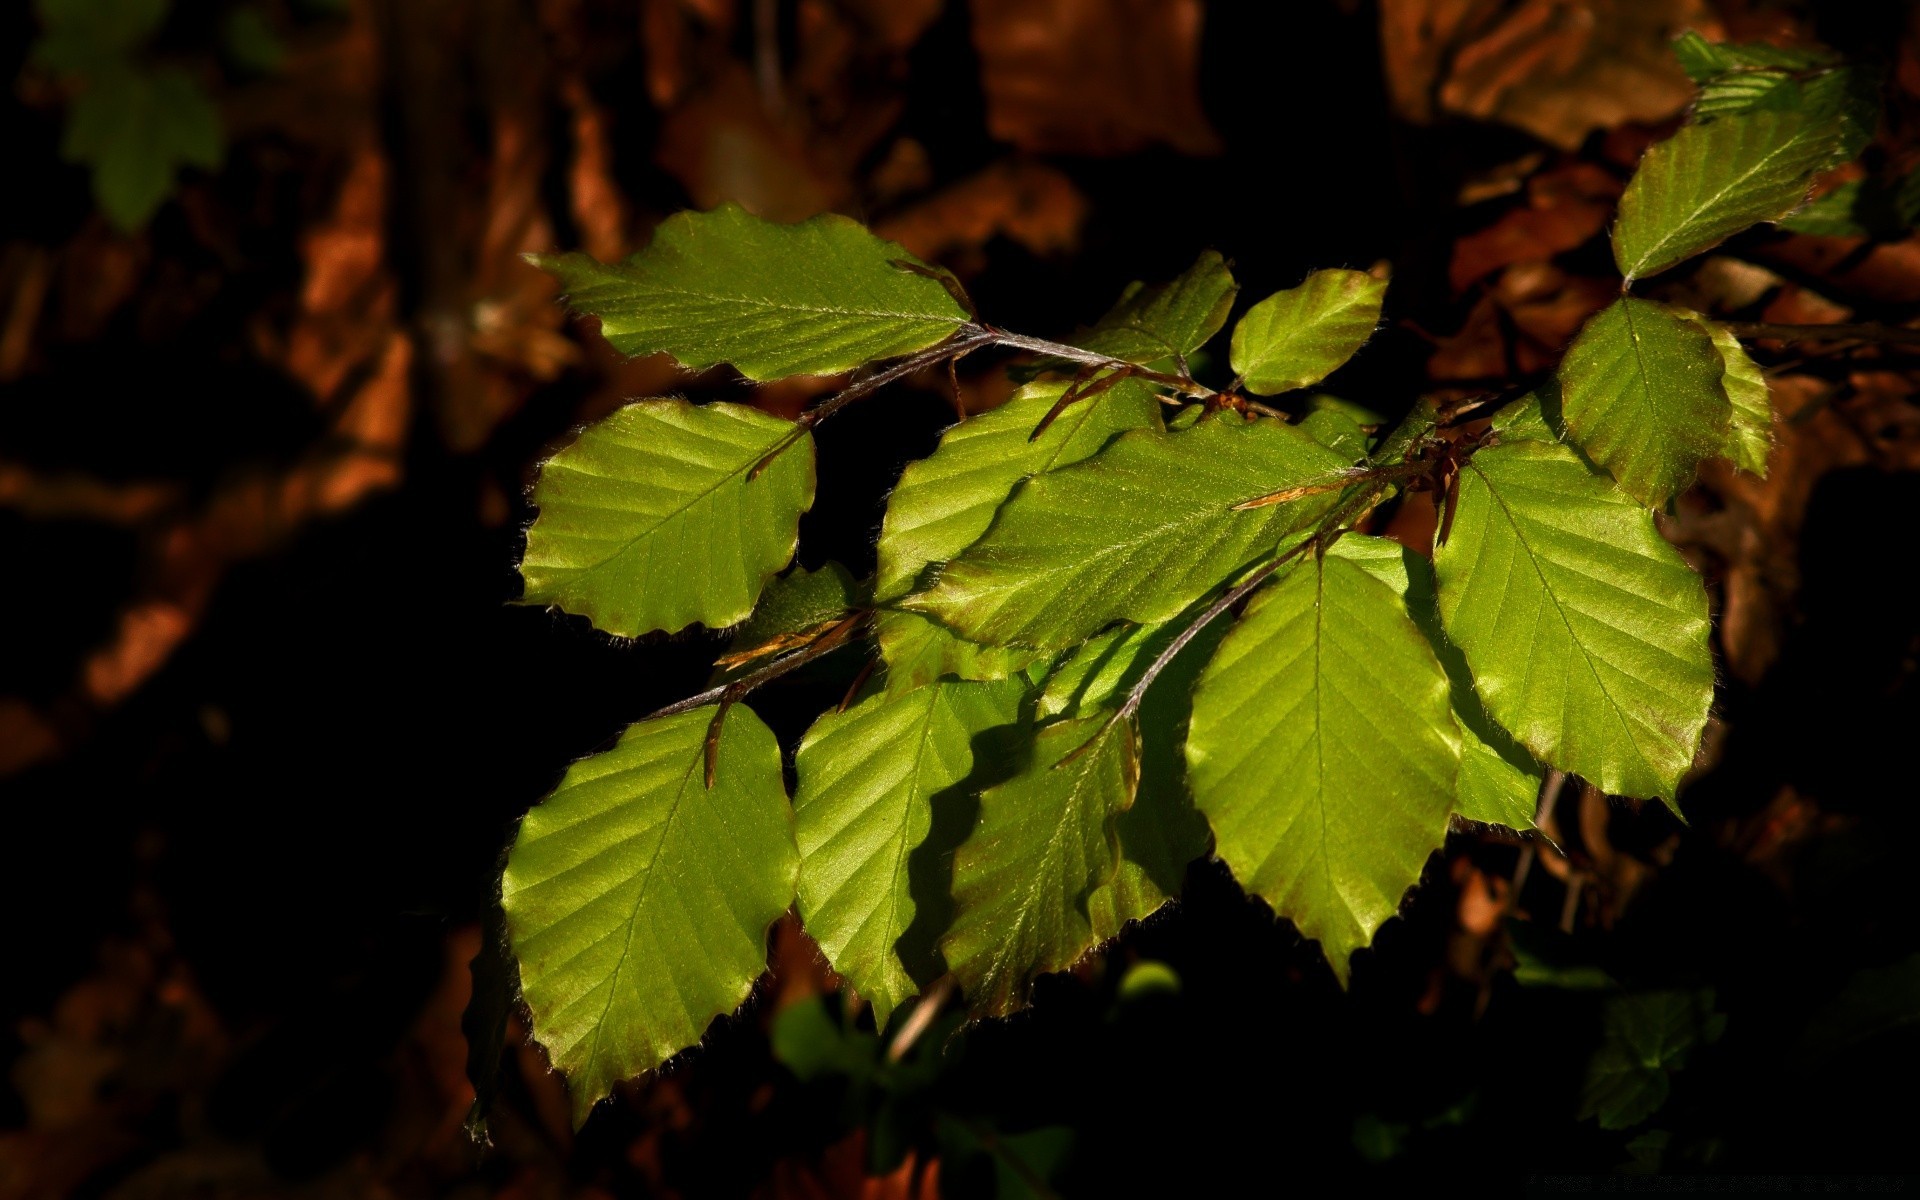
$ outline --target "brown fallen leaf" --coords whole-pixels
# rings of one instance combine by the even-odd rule
[[[1610,220],[1622,185],[1612,173],[1589,163],[1573,162],[1535,175],[1527,182],[1525,203],[1506,212],[1490,225],[1455,241],[1448,277],[1454,290],[1458,293],[1477,280],[1515,263],[1544,261],[1579,246],[1602,232]]]
[[[875,229],[882,236],[898,242],[919,257],[932,261],[950,261],[955,255],[978,251],[995,237],[1006,237],[1038,256],[1058,255],[1075,248],[1088,212],[1088,202],[1062,172],[1039,163],[1011,159],[955,183],[876,224]]]
[[[1575,150],[1590,132],[1629,123],[1654,123],[1674,117],[1691,100],[1692,86],[1670,52],[1671,39],[1691,27],[1717,40],[1722,29],[1715,13],[1700,0],[1382,0],[1380,24],[1387,79],[1396,110],[1409,120],[1425,124],[1447,114],[1513,125],[1565,150]]]
[[[1204,9],[1199,0],[975,0],[970,6],[991,135],[1032,152],[1114,156],[1160,143],[1192,156],[1218,153],[1222,146],[1199,103],[1198,85],[1199,53]]]

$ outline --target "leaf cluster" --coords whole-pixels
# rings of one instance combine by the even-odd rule
[[[715,687],[636,724],[615,749],[580,762],[523,826],[508,859],[503,904],[535,1033],[573,1085],[579,1119],[614,1081],[658,1066],[747,997],[768,926],[791,907],[882,1026],[939,980],[957,984],[977,1017],[1017,1010],[1038,974],[1066,969],[1178,895],[1187,864],[1212,851],[1247,890],[1320,944],[1338,978],[1397,910],[1457,818],[1528,831],[1544,773],[1575,773],[1613,794],[1675,804],[1713,703],[1708,601],[1701,580],[1661,536],[1654,515],[1716,455],[1764,473],[1771,422],[1765,379],[1728,329],[1628,290],[1758,223],[1784,218],[1871,129],[1861,75],[1830,61],[1683,39],[1678,51],[1702,87],[1693,122],[1649,151],[1626,191],[1612,239],[1624,293],[1579,332],[1554,381],[1480,422],[1417,405],[1396,428],[1313,404],[1296,420],[1264,401],[1321,383],[1363,347],[1380,321],[1388,285],[1364,271],[1325,270],[1242,311],[1229,263],[1208,252],[1175,281],[1133,287],[1073,342],[1048,342],[983,323],[953,277],[836,215],[777,226],[732,207],[671,217],[648,248],[619,265],[568,255],[539,259],[619,350],[764,378],[841,375],[841,389],[794,423],[733,404],[642,399],[587,429],[542,467],[522,567],[526,601],[577,613],[619,637],[744,624]],[[813,426],[892,381],[989,347],[1029,354],[1026,383],[1006,405],[957,423],[891,494],[869,581],[831,566],[786,574],[814,488]],[[740,701],[789,670],[841,650],[870,656],[871,675],[800,740],[789,802],[780,746]],[[1446,512],[1434,545],[1405,546],[1364,532],[1375,509],[1421,488],[1437,493]],[[1188,359],[1224,333],[1234,379],[1218,390],[1195,379]],[[1590,1100],[1601,1114],[1640,1104],[1638,1077]]]

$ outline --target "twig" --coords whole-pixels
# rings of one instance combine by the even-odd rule
[[[895,1063],[901,1061],[914,1044],[930,1027],[954,989],[954,978],[950,974],[943,976],[930,987],[904,1022],[887,1048],[885,1056],[887,1061]]]
[[[804,429],[809,429],[848,405],[903,377],[951,357],[961,356],[997,340],[991,331],[975,325],[967,325],[946,341],[901,360],[892,366],[852,383],[802,415],[795,424]]]
[[[1920,346],[1920,329],[1877,324],[1789,324],[1734,322],[1725,326],[1736,336],[1787,341],[1856,341],[1874,343]]]
[[[704,741],[704,783],[709,790],[714,785],[720,739],[725,718],[732,705],[766,680],[757,676],[749,676],[723,689],[718,699],[717,709],[708,726]],[[782,673],[830,651],[846,641],[852,630],[870,615],[866,610],[852,614],[821,636],[806,649],[774,665],[785,667]]]
[[[774,461],[801,439],[815,426],[848,405],[866,397],[901,378],[948,359],[961,357],[994,341],[993,336],[980,326],[970,324],[963,327],[952,337],[933,347],[910,356],[872,375],[856,380],[803,414],[795,421],[793,429],[783,436],[748,472],[747,479],[753,481]]]
[[[1098,368],[1129,371],[1135,377],[1167,387],[1183,395],[1204,398],[1216,395],[1213,390],[1187,377],[1147,370],[1136,364],[1068,345],[1014,333],[991,326],[982,326],[994,344],[1045,355]]]
[[[685,713],[722,699],[730,690],[743,695],[819,657],[845,643],[853,628],[871,614],[861,611],[848,618],[805,648],[783,657],[735,681],[713,687],[653,711],[641,719],[650,720]]]

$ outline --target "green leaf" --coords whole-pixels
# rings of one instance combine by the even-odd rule
[[[1682,68],[1695,83],[1703,83],[1728,72],[1763,69],[1783,69],[1789,71],[1804,71],[1832,63],[1834,59],[1830,53],[1810,48],[1784,48],[1765,43],[1712,43],[1697,32],[1689,30],[1674,40],[1673,51]]]
[[[1209,249],[1184,273],[1169,283],[1151,286],[1137,281],[1129,285],[1117,303],[1091,330],[1076,339],[1077,346],[1122,361],[1145,364],[1168,358],[1181,358],[1199,349],[1224,325],[1239,289],[1223,257]]]
[[[1710,334],[1696,321],[1656,303],[1625,297],[1590,318],[1566,353],[1559,368],[1561,412],[1569,433],[1596,462],[1610,470],[1623,490],[1650,507],[1659,507],[1694,480],[1700,463],[1721,453],[1727,441],[1732,409],[1721,381],[1726,368]]]
[[[1502,442],[1535,441],[1558,443],[1567,440],[1561,408],[1561,391],[1557,382],[1549,381],[1501,408],[1492,418],[1491,426]]]
[[[1321,945],[1343,985],[1353,951],[1368,944],[1419,878],[1430,854],[1445,842],[1461,745],[1451,713],[1448,679],[1398,594],[1350,556],[1375,540],[1348,534],[1323,559],[1311,557],[1259,592],[1202,673],[1195,695],[1187,752],[1195,799],[1215,831],[1216,851],[1243,885]]]
[[[1455,784],[1454,813],[1470,821],[1522,830],[1532,829],[1543,772],[1531,755],[1487,715],[1474,687],[1472,673],[1461,650],[1448,639],[1441,627],[1431,565],[1422,557],[1387,539],[1345,537],[1334,549],[1385,583],[1402,598],[1411,619],[1425,636],[1448,678],[1453,716],[1461,735],[1460,765]]]
[[[825,996],[814,995],[791,1002],[777,1012],[768,1034],[773,1057],[804,1083],[839,1076],[862,1082],[872,1079],[880,1065],[881,1041],[876,1034],[846,1029],[828,1009]]]
[[[1707,330],[1723,362],[1723,386],[1731,407],[1731,418],[1727,437],[1721,451],[1741,469],[1764,478],[1772,445],[1772,414],[1769,385],[1763,372],[1747,353],[1737,337],[1724,325],[1702,319],[1701,323]]]
[[[1111,878],[1116,866],[1114,818],[1132,803],[1137,774],[1134,741],[1124,722],[1099,733],[1107,718],[1100,715],[1055,723],[1037,732],[1032,755],[1012,777],[982,793],[976,826],[954,855],[955,920],[943,943],[946,959],[977,1015],[1003,1015],[1023,1006],[1032,977],[1069,968],[1100,941],[1088,912],[1089,895]]]
[[[715,629],[747,618],[763,586],[795,553],[800,515],[811,505],[814,492],[812,439],[803,436],[778,454],[758,477],[750,477],[753,468],[795,431],[792,423],[745,406],[721,402],[698,407],[679,399],[650,399],[628,405],[595,424],[543,465],[531,496],[540,513],[529,530],[521,566],[527,603],[552,605],[585,616],[607,633],[631,637],[655,630],[677,631],[697,621]]]
[[[817,570],[796,569],[769,582],[750,616],[733,631],[732,644],[736,650],[746,651],[813,630],[845,616],[860,603],[859,588],[848,569],[838,562],[830,561]]]
[[[1689,768],[1705,724],[1713,686],[1707,598],[1701,581],[1656,531],[1651,514],[1586,467],[1569,447],[1520,441],[1480,451],[1462,468],[1452,537],[1435,554],[1440,611],[1447,636],[1463,650],[1488,713],[1538,759],[1591,781],[1612,794],[1673,800],[1680,776]]]
[[[604,265],[580,253],[530,256],[530,262],[558,276],[574,310],[600,318],[603,335],[624,355],[667,353],[689,369],[729,363],[751,380],[771,380],[798,374],[839,374],[871,361],[909,354],[935,345],[969,324],[969,315],[940,279],[906,268],[904,262],[930,272],[904,249],[842,216],[827,213],[792,226],[764,221],[729,203],[709,212],[680,212],[660,223],[649,246],[619,264]]]
[[[1128,922],[1146,919],[1180,890],[1188,865],[1207,851],[1208,827],[1194,806],[1186,784],[1184,751],[1195,679],[1226,631],[1229,623],[1216,618],[1170,662],[1147,693],[1138,712],[1140,775],[1135,802],[1114,821],[1121,857],[1114,876],[1089,897],[1089,912],[1096,936],[1102,940],[1117,936]],[[1069,653],[1049,677],[1036,707],[1038,717],[1106,715],[1119,706],[1146,669],[1189,623],[1180,619],[1152,626],[1125,625],[1097,635]]]
[[[1826,165],[1832,143],[1821,123],[1793,113],[1752,111],[1682,128],[1674,137],[1649,148],[1621,199],[1613,236],[1615,261],[1629,281],[1661,272],[1714,246],[1752,225],[1782,219],[1805,201],[1813,176]]]
[[[631,725],[614,748],[574,764],[553,793],[526,815],[508,855],[501,899],[535,1036],[568,1080],[576,1126],[615,1083],[654,1068],[699,1039],[711,1021],[743,1004],[765,964],[767,928],[791,905],[797,862],[778,746],[767,727],[742,705],[729,709],[719,739],[713,787],[703,785],[703,744],[715,707]]]
[[[1350,463],[1358,463],[1366,460],[1370,438],[1363,428],[1348,414],[1332,407],[1318,407],[1306,414],[1298,423],[1303,432]]]
[[[907,467],[889,500],[879,541],[875,591],[880,604],[896,602],[918,587],[927,568],[959,555],[988,529],[998,508],[1022,478],[1087,458],[1123,429],[1160,428],[1159,403],[1151,387],[1130,379],[1066,409],[1036,440],[1031,434],[1069,385],[1060,381],[1029,383],[1004,405],[950,427],[934,454]],[[1003,677],[1032,661],[1032,654],[970,643],[924,614],[897,610],[882,613],[876,631],[889,668],[889,687],[917,687],[947,674],[974,679]]]
[[[1248,391],[1266,396],[1315,384],[1346,362],[1372,335],[1379,321],[1387,284],[1361,271],[1324,270],[1313,273],[1298,287],[1276,293],[1254,305],[1236,325],[1231,340],[1230,361]]]
[[[938,973],[934,964],[904,961],[899,945],[916,912],[907,869],[908,855],[927,837],[933,821],[931,797],[965,780],[973,766],[972,740],[981,731],[1015,722],[1026,687],[1016,679],[989,683],[941,682],[893,695],[877,690],[847,711],[825,713],[808,732],[797,754],[796,833],[800,850],[799,903],[805,926],[832,964],[874,1007],[876,1024],[883,1029],[892,1010]]]
[[[1293,426],[1220,413],[1182,432],[1136,431],[1122,434],[1090,459],[1028,479],[1001,508],[985,536],[944,568],[934,587],[907,602],[975,641],[1060,650],[1120,619],[1148,624],[1169,619],[1238,571],[1271,555],[1282,538],[1312,522],[1333,504],[1347,463]],[[1237,512],[1233,506],[1297,485],[1331,489],[1282,503]]]
[[[101,71],[89,77],[87,85],[73,103],[62,144],[63,158],[91,166],[95,200],[111,223],[125,232],[142,227],[172,192],[181,167],[217,168],[223,156],[223,136],[219,112],[192,76],[172,67],[149,71],[127,68]]]
[[[1856,157],[1873,138],[1879,119],[1881,77],[1871,68],[1842,66],[1831,53],[1814,49],[1776,47],[1762,43],[1715,45],[1691,32],[1675,43],[1675,52],[1686,72],[1701,87],[1692,109],[1694,120],[1704,122],[1734,114],[1765,110],[1794,113],[1811,119],[1827,149],[1827,165],[1836,165]]]
[[[1602,1043],[1590,1061],[1582,1090],[1579,1119],[1598,1117],[1602,1129],[1627,1129],[1653,1115],[1668,1100],[1672,1074],[1683,1067],[1695,1046],[1716,1041],[1724,1029],[1726,1018],[1713,1012],[1715,998],[1712,989],[1697,991],[1664,991],[1617,997],[1606,1002]]]

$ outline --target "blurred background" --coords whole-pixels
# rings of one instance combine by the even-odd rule
[[[1910,1164],[1920,985],[1913,877],[1920,614],[1905,575],[1920,553],[1920,410],[1910,347],[1761,345],[1781,419],[1768,480],[1712,469],[1665,526],[1711,587],[1723,689],[1682,823],[1566,782],[1542,810],[1557,845],[1463,830],[1341,994],[1319,956],[1208,863],[1193,868],[1185,900],[1076,973],[1043,981],[1031,1013],[967,1031],[951,1016],[886,1051],[797,928],[775,928],[772,972],[748,1007],[662,1077],[628,1085],[579,1132],[481,947],[497,864],[519,814],[626,723],[699,687],[721,642],[710,634],[618,644],[577,619],[513,605],[528,483],[543,451],[627,398],[676,391],[794,413],[832,381],[756,385],[615,355],[519,254],[576,246],[608,260],[634,251],[666,213],[731,200],[778,220],[840,210],[962,276],[987,320],[1053,338],[1093,321],[1131,278],[1166,279],[1208,246],[1230,256],[1249,302],[1322,266],[1392,265],[1388,329],[1327,388],[1392,418],[1420,395],[1500,391],[1546,372],[1581,321],[1617,292],[1604,230],[1638,153],[1681,120],[1691,89],[1667,48],[1675,34],[1828,46],[1886,72],[1888,116],[1857,177],[1898,180],[1920,160],[1920,19],[1907,3],[1657,0],[37,0],[0,11],[0,124],[10,165],[0,196],[0,906],[0,1197],[927,1196],[1269,1192],[1320,1174],[1467,1172],[1510,1183],[1532,1172],[1897,1170]],[[1920,249],[1906,216],[1840,237],[1758,230],[1656,287],[1660,297],[1742,320],[1904,322],[1920,314]],[[954,417],[944,377],[911,380],[820,430],[820,500],[803,525],[801,560],[868,571],[886,489]],[[1630,1120],[1595,1118],[1595,1077],[1624,1054],[1655,1108]],[[789,745],[834,686],[815,679],[755,699]],[[973,363],[958,399],[978,411],[1010,393],[1004,372]],[[1433,511],[1409,503],[1395,532],[1416,534]],[[1682,1013],[1643,1046],[1647,1012]]]

